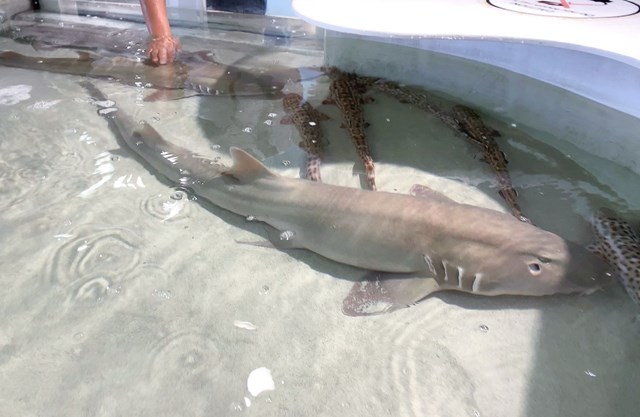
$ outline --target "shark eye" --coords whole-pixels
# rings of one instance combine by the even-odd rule
[[[541,263],[546,264],[551,263],[551,259],[544,257],[539,257],[537,258]]]
[[[534,276],[537,276],[541,274],[542,270],[542,269],[539,263],[532,262],[527,265],[531,274]]]

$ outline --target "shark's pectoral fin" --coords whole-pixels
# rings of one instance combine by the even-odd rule
[[[456,202],[445,195],[430,188],[426,186],[419,184],[414,184],[409,191],[412,196],[429,199],[436,199],[442,201],[451,202],[455,203]]]
[[[164,89],[160,89],[149,95],[144,98],[144,102],[169,101],[176,100],[193,97],[199,95],[199,93],[185,90],[181,89],[170,90]]]
[[[388,313],[399,309],[408,307],[415,304],[440,288],[435,279],[427,277],[419,277],[403,274],[392,274],[380,272],[371,272],[360,282],[355,283],[348,295],[343,301],[342,312],[349,316],[364,316]]]

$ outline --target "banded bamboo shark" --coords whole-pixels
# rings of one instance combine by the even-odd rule
[[[283,108],[287,114],[281,119],[280,123],[285,124],[294,124],[299,132],[302,140],[299,145],[307,153],[306,174],[306,178],[313,181],[321,181],[320,167],[321,163],[320,155],[323,136],[320,126],[320,122],[330,119],[327,115],[314,108],[299,95],[294,93],[288,93],[283,99]]]
[[[459,127],[466,135],[469,139],[481,147],[483,152],[483,160],[491,166],[496,175],[500,189],[499,194],[505,200],[513,215],[521,221],[531,223],[531,220],[524,215],[517,201],[518,194],[514,187],[507,167],[508,161],[505,154],[500,148],[495,138],[501,136],[497,130],[487,127],[477,113],[468,107],[460,105],[455,105],[452,110],[454,120],[458,123]]]
[[[105,79],[113,79],[124,84],[153,88],[158,90],[147,97],[144,101],[169,100],[198,95],[231,96],[260,96],[266,98],[282,98],[281,90],[288,80],[297,81],[301,79],[299,71],[293,68],[279,67],[270,68],[269,71],[247,70],[219,63],[212,59],[207,52],[182,54],[180,59],[168,65],[156,66],[129,56],[103,57],[92,53],[77,51],[78,58],[53,58],[28,56],[11,51],[0,52],[0,64],[4,66]]]
[[[592,219],[593,230],[596,236],[597,242],[589,247],[593,252],[603,257],[604,260],[614,267],[618,278],[628,294],[636,304],[640,305],[640,238],[628,222],[609,209],[602,208],[595,213]]]
[[[356,74],[348,73],[342,71],[336,68],[330,68],[326,71],[331,79],[329,91],[329,96],[322,104],[335,104],[340,110],[343,115],[344,121],[343,125],[350,133],[358,154],[364,165],[367,176],[368,184],[372,190],[376,190],[375,177],[375,168],[366,137],[365,130],[367,124],[364,119],[364,115],[362,104],[373,100],[369,97],[362,96],[362,87]]]
[[[589,251],[554,234],[517,220],[504,213],[455,202],[443,195],[423,187],[420,197],[337,186],[279,176],[243,150],[231,147],[233,166],[227,167],[168,142],[150,124],[137,122],[121,111],[108,112],[108,121],[128,148],[164,177],[191,190],[199,196],[224,209],[266,223],[278,232],[272,243],[279,248],[304,248],[333,261],[377,272],[372,277],[356,284],[343,302],[343,313],[354,316],[384,313],[412,305],[435,291],[454,290],[488,296],[508,294],[538,296],[557,293],[592,292],[609,281],[607,264]],[[104,101],[108,98],[92,85],[84,83],[94,99]]]

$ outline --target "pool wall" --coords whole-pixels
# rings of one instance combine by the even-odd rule
[[[622,186],[607,180],[613,174],[598,162],[601,157],[640,174],[640,159],[638,155],[640,136],[640,110],[636,97],[640,97],[640,69],[621,62],[576,51],[540,46],[482,41],[470,41],[415,39],[395,39],[363,36],[327,31],[325,46],[326,63],[347,70],[423,87],[441,94],[457,102],[488,111],[494,116],[559,149],[593,172],[598,178],[616,188]],[[471,59],[468,55],[476,55],[477,59]],[[518,68],[511,65],[518,62]]]

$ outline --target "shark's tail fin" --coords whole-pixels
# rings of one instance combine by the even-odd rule
[[[149,165],[157,172],[171,181],[185,187],[190,187],[217,177],[228,170],[227,167],[165,140],[160,133],[145,121],[136,122],[133,118],[121,110],[111,107],[106,111],[101,112],[108,120],[110,125],[118,137],[121,146],[128,148],[138,155],[143,162]],[[107,96],[91,82],[85,81],[80,84],[89,91],[91,96],[101,102],[109,102],[113,107],[114,103],[109,101]]]

